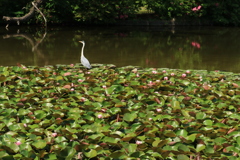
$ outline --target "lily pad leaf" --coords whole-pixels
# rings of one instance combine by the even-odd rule
[[[97,151],[92,149],[93,150],[91,150],[88,152],[84,152],[84,155],[89,158],[92,158],[97,156]]]
[[[182,130],[177,131],[177,133],[176,133],[178,136],[187,137],[188,133],[185,129],[180,129]]]
[[[118,138],[108,137],[104,137],[102,141],[107,143],[111,143],[115,144],[120,140]]]
[[[185,155],[178,155],[177,158],[177,160],[189,160],[189,157]]]
[[[1,158],[9,156],[9,154],[5,151],[0,151],[0,158]]]
[[[186,139],[191,141],[194,142],[196,138],[197,134],[192,134],[188,136],[187,135]]]
[[[38,149],[43,149],[46,145],[46,141],[42,140],[39,140],[32,143],[32,145]]]
[[[125,155],[124,152],[120,151],[116,151],[111,154],[110,155],[111,158],[119,159],[119,158],[124,156]]]
[[[74,148],[68,146],[61,151],[60,152],[59,157],[64,158],[66,160],[72,160],[75,155],[76,151]]]
[[[132,122],[137,116],[137,114],[135,113],[128,113],[124,114],[123,118],[125,121]]]
[[[199,152],[203,150],[203,148],[204,150],[206,146],[203,144],[198,144],[196,147],[196,151]]]
[[[240,146],[240,137],[239,135],[236,139],[238,145]]]
[[[171,106],[174,110],[181,109],[179,101],[175,100],[174,100],[172,101],[171,102]]]
[[[189,152],[190,150],[186,145],[182,144],[181,143],[178,147],[179,150]]]
[[[5,142],[5,147],[9,154],[10,153],[17,153],[19,150],[19,146],[12,142]]]
[[[206,114],[203,112],[199,112],[196,114],[196,118],[199,119],[205,119],[206,118]]]
[[[204,120],[203,124],[208,126],[212,126],[213,122],[212,120]]]
[[[164,135],[168,137],[176,137],[176,135],[173,131],[169,130],[165,130],[167,131],[164,131]]]
[[[110,87],[106,89],[106,94],[111,95],[113,92],[118,86],[119,85],[114,85],[110,86]]]

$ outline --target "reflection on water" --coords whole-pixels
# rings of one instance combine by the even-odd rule
[[[37,66],[60,64],[71,64],[80,63],[81,44],[77,41],[84,40],[86,44],[84,53],[91,63],[110,64],[114,64],[118,66],[135,65],[133,66],[150,67],[172,68],[185,69],[195,69],[218,70],[240,72],[240,28],[208,27],[158,27],[130,27],[122,26],[120,27],[74,27],[48,28],[47,35],[43,28],[38,28],[34,27],[28,28],[17,28],[11,27],[8,32],[4,27],[0,28],[0,42],[1,46],[0,53],[0,65],[6,66],[15,65],[19,63],[26,65],[39,65]]]

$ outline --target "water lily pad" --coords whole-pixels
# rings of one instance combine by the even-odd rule
[[[189,157],[185,155],[178,155],[177,158],[177,160],[189,160]]]
[[[196,149],[197,152],[199,152],[205,149],[207,147],[203,144],[197,144]]]
[[[238,157],[240,138],[238,123],[240,119],[239,112],[239,75],[227,72],[221,73],[191,70],[191,71],[167,69],[144,69],[133,67],[113,68],[107,65],[96,65],[92,70],[86,70],[77,65],[62,65],[39,67],[28,67],[24,69],[20,66],[16,67],[0,67],[0,74],[2,78],[0,98],[0,127],[1,131],[0,142],[1,149],[0,156],[12,159],[30,158],[39,156],[43,159],[75,159],[80,157],[84,159],[107,159],[111,158],[116,159],[170,159],[189,159],[191,154],[193,160],[199,155],[203,157],[224,158]]]
[[[203,112],[199,112],[196,114],[196,118],[199,119],[205,119],[206,118],[206,114]]]
[[[137,116],[137,114],[135,113],[127,113],[125,114],[124,114],[123,118],[124,120],[129,122],[130,120],[130,122],[134,120]]]
[[[97,156],[97,151],[92,149],[93,150],[90,150],[89,152],[85,152],[83,153],[87,156],[85,157],[92,158]]]
[[[32,143],[32,145],[38,149],[44,149],[42,148],[46,147],[47,143],[46,145],[46,141],[42,140],[38,140]]]

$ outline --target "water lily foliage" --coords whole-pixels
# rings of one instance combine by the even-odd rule
[[[118,67],[111,65],[94,64],[92,69],[88,70],[84,68],[79,64],[74,65],[60,65],[39,67],[21,65],[8,67],[0,65],[0,159],[52,160],[97,159],[101,160],[120,159],[138,159],[162,160],[166,159],[177,160],[204,159],[239,160],[240,150],[240,74],[218,71],[169,69],[165,68],[142,68],[134,66]]]

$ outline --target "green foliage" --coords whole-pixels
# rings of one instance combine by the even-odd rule
[[[110,23],[115,22],[116,19],[126,19],[135,15],[142,5],[141,0],[123,0],[119,1],[105,0],[81,0],[83,1],[79,1],[78,5],[77,5],[73,8],[76,9],[77,17],[78,17],[80,21],[90,21],[94,23],[104,22],[105,23]]]
[[[206,0],[205,5],[206,3],[206,8],[207,16],[215,22],[215,24],[222,25],[232,25],[239,26],[240,22],[240,5],[239,0],[219,1],[215,1],[209,2]]]
[[[3,16],[20,16],[24,15],[24,13],[28,12],[26,7],[26,5],[31,1],[27,0],[23,0],[19,1],[16,3],[16,1],[2,0],[0,0],[0,15]]]
[[[174,0],[170,1],[160,0],[149,0],[145,2],[149,10],[153,10],[160,18],[165,19],[180,17],[185,17],[189,16],[200,17],[205,13],[204,9],[198,9],[194,11],[193,9],[196,7],[200,6],[203,7],[202,0],[197,0],[199,1],[193,0],[188,0],[190,1],[182,0]]]
[[[161,19],[182,18],[196,17],[194,18],[201,17],[211,20],[214,24],[223,25],[239,25],[240,23],[240,5],[239,0],[220,1],[212,0],[211,1],[207,0],[191,0],[187,1],[183,0],[174,0],[170,1],[160,0],[146,0],[146,4],[149,10],[153,10]]]
[[[0,127],[1,131],[0,138],[0,159],[89,159],[93,158],[106,159],[171,159],[175,160],[188,159],[230,159],[237,160],[240,154],[239,149],[240,140],[239,125],[240,118],[239,109],[240,82],[238,74],[225,72],[189,70],[157,69],[148,68],[142,69],[131,66],[117,68],[112,65],[93,65],[93,69],[87,70],[78,64],[74,65],[63,65],[40,67],[31,66],[27,67],[22,65],[10,67],[0,67]]]
[[[57,0],[47,0],[44,5],[41,6],[41,9],[43,13],[44,13],[47,18],[49,22],[54,24],[66,22],[73,22],[74,20],[74,13],[72,9],[72,5],[74,5],[78,2],[77,1],[73,1]],[[42,19],[41,14],[40,16],[39,14],[37,19]]]
[[[135,17],[136,13],[143,7],[153,11],[159,19],[167,19],[178,18],[182,19],[193,18],[199,18],[199,17],[211,20],[213,23],[221,25],[240,25],[240,7],[239,0],[220,1],[214,0],[191,0],[187,1],[183,0],[174,0],[170,1],[160,0],[122,0],[118,1],[106,0],[77,0],[73,1],[67,0],[45,0],[40,8],[43,12],[47,18],[49,22],[54,24],[61,23],[77,22],[86,23],[113,23],[117,20],[122,20]],[[16,1],[0,0],[0,15],[13,16],[22,16],[28,12],[30,7],[32,7],[31,0]],[[40,14],[36,14],[35,20],[31,20],[30,23],[44,23]]]

